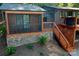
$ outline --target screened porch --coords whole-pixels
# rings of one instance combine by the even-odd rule
[[[9,13],[11,14],[7,14],[8,18],[9,32],[9,34],[21,33],[28,32],[38,32],[42,31],[42,15],[40,14],[13,14]]]

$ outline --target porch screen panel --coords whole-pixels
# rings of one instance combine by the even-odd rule
[[[13,14],[8,14],[8,20],[9,24],[8,22],[9,30],[10,33],[15,33],[17,28],[16,27],[16,16]]]
[[[19,33],[22,32],[23,28],[23,22],[22,18],[23,20],[23,15],[15,14],[8,14],[9,26],[9,30],[10,34],[13,33],[11,34],[15,33]]]
[[[24,29],[24,32],[29,32],[30,30],[30,25],[29,21],[30,23],[29,18],[29,14],[28,16],[27,14],[23,16],[24,27],[23,25]]]
[[[34,32],[41,31],[41,27],[42,21],[41,22],[42,18],[40,16],[42,15],[30,15],[30,29],[31,33],[33,30]]]
[[[21,14],[16,14],[16,24],[15,28],[17,28],[16,31],[17,32],[21,33],[24,29],[23,28],[24,24],[23,23],[23,15]]]
[[[37,19],[37,16],[35,15],[30,15],[30,29],[31,33],[33,30],[34,32],[38,30],[37,28],[37,24],[35,24],[39,22],[35,19]]]
[[[38,31],[42,31],[42,15],[38,15]]]

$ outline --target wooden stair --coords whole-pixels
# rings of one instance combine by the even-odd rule
[[[64,35],[69,43],[70,43],[71,46],[74,46],[74,29],[76,28],[72,27],[68,27],[64,25],[60,26],[62,25],[58,25],[58,27],[62,33],[63,35],[64,33]]]
[[[62,27],[58,26],[54,23],[53,31],[54,33],[58,39],[58,40],[64,49],[69,52],[73,51],[74,47],[73,49],[73,43],[71,39],[72,39],[72,36],[73,32],[71,30],[71,32],[67,30],[69,29],[64,28],[60,28]],[[63,30],[64,30],[64,31],[63,32]]]

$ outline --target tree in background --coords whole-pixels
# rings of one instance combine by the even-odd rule
[[[74,7],[75,4],[73,3],[58,3],[58,5],[56,6],[61,7]]]
[[[77,3],[32,3],[30,4],[41,6],[49,6],[62,7],[75,7],[76,6],[77,8],[79,4]],[[77,6],[77,4],[78,4],[78,5]]]
[[[58,5],[56,6],[60,7],[64,7],[64,3],[58,3]]]
[[[19,3],[22,4],[31,4],[39,6],[49,6],[62,7],[78,7],[79,9],[79,3]],[[0,3],[0,7],[2,4],[4,3]]]
[[[67,3],[67,7],[74,7],[74,3]]]
[[[57,6],[59,4],[57,3],[32,3],[30,4],[41,6]]]
[[[74,5],[74,7],[78,7],[79,9],[79,3],[73,3]]]

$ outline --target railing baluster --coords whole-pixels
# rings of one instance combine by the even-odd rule
[[[47,31],[52,30],[53,26],[53,22],[43,22],[44,28],[44,30],[49,30]]]

